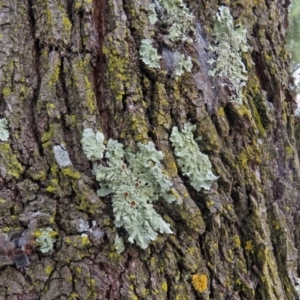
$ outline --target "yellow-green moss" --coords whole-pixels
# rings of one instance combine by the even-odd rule
[[[223,116],[221,117],[225,117],[225,111],[223,107],[220,107],[218,110],[218,115]]]
[[[69,19],[66,15],[63,15],[62,17],[62,21],[64,30],[67,35],[70,35],[72,29],[72,25]]]
[[[294,153],[293,149],[291,145],[289,145],[285,147],[285,151],[287,158],[289,158],[293,157]]]
[[[51,125],[48,131],[44,131],[42,135],[42,142],[45,143],[49,141],[53,138],[53,127],[52,129]]]
[[[130,300],[139,300],[139,299],[136,295],[132,294],[130,296]]]
[[[47,265],[45,269],[45,273],[48,275],[50,275],[52,272],[54,268],[52,267],[54,266],[48,265]]]
[[[256,126],[256,127],[261,135],[262,137],[266,136],[266,131],[262,123],[262,121],[257,109],[254,105],[253,107],[253,111],[252,111],[254,119]]]
[[[83,246],[90,245],[91,245],[91,243],[87,235],[83,235],[81,236],[82,244]]]
[[[91,203],[89,203],[87,199],[83,197],[81,197],[81,200],[79,205],[76,205],[76,208],[82,211],[88,212],[87,211],[93,214],[96,212],[95,205]]]
[[[91,59],[89,55],[85,55],[84,59],[79,58],[74,64],[74,82],[76,83],[77,87],[80,92],[80,96],[84,99],[83,105],[87,108],[90,114],[94,114],[96,110],[96,100],[95,95],[93,91],[93,86],[91,81],[87,74],[91,74],[91,70],[90,61]]]
[[[77,293],[73,292],[72,293],[72,294],[67,298],[71,300],[75,300],[79,299],[79,295]]]
[[[5,86],[2,90],[2,92],[3,96],[7,97],[8,96],[11,94],[11,89],[7,86]]]
[[[46,191],[51,193],[55,193],[58,189],[59,185],[58,184],[58,180],[56,179],[52,179],[51,178],[50,183],[46,188]]]
[[[52,71],[49,78],[48,82],[50,86],[54,86],[58,81],[60,72],[60,65],[61,67],[60,63],[57,63],[51,71]]]
[[[87,109],[88,107],[90,113],[94,113],[95,111],[95,95],[92,88],[92,85],[88,77],[86,76],[84,76],[84,80],[86,87],[86,93],[87,103],[86,101]]]
[[[80,174],[75,168],[71,167],[66,167],[62,169],[61,172],[65,175],[71,178],[75,179],[79,179],[81,176]]]
[[[242,166],[242,169],[249,169],[248,162],[251,161],[255,162],[258,164],[262,161],[260,160],[261,154],[261,149],[254,145],[252,146],[249,145],[244,148],[244,149],[240,154],[238,158],[239,162],[239,165]]]
[[[168,285],[166,281],[164,281],[161,285],[162,290],[166,293],[168,290]]]
[[[75,115],[66,115],[67,124],[70,126],[75,126],[77,123],[77,116]]]
[[[1,162],[2,166],[4,166],[8,174],[12,176],[17,179],[19,178],[22,173],[23,173],[24,169],[20,163],[18,161],[16,155],[14,155],[11,148],[9,143],[2,143],[4,144],[0,144],[0,154]]]
[[[233,244],[236,248],[240,248],[241,246],[241,241],[239,237],[239,235],[238,237],[237,235],[233,237]]]

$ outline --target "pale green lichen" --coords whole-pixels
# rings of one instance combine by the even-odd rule
[[[176,160],[178,164],[184,175],[186,175],[190,180],[193,187],[198,191],[202,188],[209,190],[211,186],[212,182],[218,178],[212,173],[211,168],[211,164],[208,156],[200,152],[196,143],[193,136],[193,132],[196,128],[196,125],[191,125],[190,123],[186,123],[180,134],[177,127],[173,127],[172,133],[170,139],[174,148],[174,152],[177,158]]]
[[[152,4],[149,5],[149,9],[152,13],[148,16],[150,23],[150,24],[154,25],[158,20],[156,11],[155,9],[156,5],[152,3]]]
[[[96,135],[91,128],[85,128],[83,132],[81,141],[83,149],[85,154],[89,160],[93,160],[102,159],[105,148],[104,143],[103,145],[104,140],[104,136],[101,132],[97,132]]]
[[[38,245],[39,243],[39,249],[42,253],[46,253],[52,251],[54,246],[54,244],[56,241],[57,240],[53,237],[57,235],[57,234],[52,228],[48,227],[47,228],[41,229],[40,228],[36,234],[37,238],[35,240]]]
[[[153,47],[152,42],[151,40],[147,39],[143,39],[141,42],[140,50],[139,51],[141,58],[146,65],[148,65],[153,68],[160,68],[159,60],[162,57],[157,54],[157,50]]]
[[[169,32],[168,36],[171,41],[175,42],[179,40],[192,42],[193,41],[187,37],[187,32],[194,30],[194,16],[190,12],[185,3],[181,0],[159,0],[158,2],[163,8],[166,12],[163,17],[163,22],[167,27]]]
[[[94,171],[97,180],[100,184],[100,188],[97,192],[100,197],[112,194],[112,203],[115,219],[114,223],[118,227],[124,226],[129,235],[128,241],[132,243],[136,242],[140,247],[144,249],[148,247],[149,243],[157,238],[157,230],[161,233],[172,233],[168,225],[154,209],[152,203],[160,197],[164,198],[166,202],[171,202],[176,199],[171,191],[172,184],[162,172],[162,167],[160,163],[163,157],[162,152],[158,151],[154,148],[154,144],[150,142],[146,145],[140,143],[136,144],[139,150],[136,154],[129,150],[123,151],[123,145],[114,140],[110,139],[107,144],[105,155],[106,162],[106,166],[94,164]]]
[[[298,295],[300,296],[300,278],[296,278],[297,285],[296,285],[295,289]]]
[[[9,131],[8,133],[7,126],[8,122],[7,122],[6,118],[2,118],[4,119],[0,119],[0,140],[5,141],[7,141],[9,137]]]
[[[124,243],[122,237],[119,237],[118,234],[115,238],[115,243],[114,245],[117,252],[119,254],[123,252],[125,248]]]
[[[242,105],[242,91],[247,82],[248,78],[245,74],[247,71],[242,60],[242,53],[247,52],[249,48],[246,37],[246,31],[242,25],[235,26],[228,7],[222,6],[216,15],[214,24],[213,35],[215,37],[214,46],[210,46],[209,49],[216,54],[216,59],[212,58],[207,62],[215,66],[213,70],[209,71],[209,75],[214,77],[218,76],[222,78],[226,78],[229,83],[222,83],[223,86],[228,86],[231,91],[235,94],[231,96],[231,100],[236,102]]]
[[[186,6],[182,0],[160,0],[149,5],[149,9],[152,13],[148,15],[149,21],[152,25],[156,23],[159,18],[163,25],[168,29],[168,38],[173,42],[184,41],[193,42],[188,36],[188,33],[194,31],[194,17]],[[143,39],[140,50],[140,54],[144,62],[151,67],[160,69],[159,60],[162,57],[157,54],[157,50],[152,45],[152,41],[148,39]],[[175,64],[173,76],[180,76],[184,73],[183,69],[191,73],[192,66],[192,62],[190,57],[185,58],[183,54],[176,52],[173,60]],[[160,12],[159,17],[156,12],[156,10]]]
[[[182,54],[178,52],[175,53],[176,62],[174,71],[174,75],[177,76],[181,76],[184,72],[184,68],[187,72],[191,72],[192,66],[193,66],[190,55],[189,57],[188,55],[187,58]]]

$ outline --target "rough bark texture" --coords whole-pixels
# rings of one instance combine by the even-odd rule
[[[177,46],[167,41],[159,24],[151,25],[148,19],[150,1],[108,0],[0,0],[0,78],[1,82],[0,117],[6,117],[9,123],[9,142],[0,142],[0,230],[9,234],[25,229],[31,219],[36,218],[40,227],[52,227],[59,235],[53,253],[45,255],[36,250],[30,257],[32,264],[26,275],[18,271],[13,264],[0,268],[0,299],[235,299],[298,299],[294,287],[298,270],[300,234],[295,230],[300,222],[298,210],[299,188],[299,168],[294,136],[294,95],[290,88],[289,57],[284,45],[288,1],[281,0],[217,1],[185,1],[195,17],[194,44],[185,45],[185,50],[193,59],[194,69],[176,80],[169,73],[165,65],[160,69],[151,69],[141,61],[138,52],[141,40],[152,36],[160,53],[166,49],[175,50]],[[127,242],[125,251],[119,255],[114,249],[114,239],[117,233],[126,238],[126,232],[115,227],[110,198],[99,199],[96,194],[98,185],[91,171],[91,165],[83,154],[80,142],[82,131],[88,127],[102,131],[107,138],[113,138],[134,149],[137,142],[145,143],[151,140],[165,155],[163,163],[180,197],[175,204],[158,203],[156,209],[171,226],[174,235],[161,235],[145,251]],[[247,28],[247,38],[251,49],[243,58],[250,78],[244,91],[244,106],[232,103],[227,89],[221,87],[208,76],[208,55],[206,48],[213,42],[212,33],[213,18],[221,4],[230,6],[232,15]],[[197,125],[195,136],[203,136],[198,142],[200,150],[209,155],[215,173],[219,178],[209,191],[196,192],[177,168],[169,137],[173,126],[181,127],[186,121]],[[85,243],[75,226],[80,218],[90,221],[95,220],[105,235],[98,240],[90,236],[90,242]],[[65,145],[74,166],[60,168],[54,158],[53,145]]]

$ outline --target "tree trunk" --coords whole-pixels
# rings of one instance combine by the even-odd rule
[[[25,273],[17,270],[13,260],[7,260],[0,270],[0,299],[289,299],[298,299],[294,283],[298,275],[298,251],[300,235],[295,229],[300,222],[298,207],[300,170],[294,136],[294,95],[288,70],[289,56],[285,48],[288,0],[236,1],[220,1],[229,8],[237,24],[243,24],[250,49],[243,53],[243,61],[248,72],[248,81],[243,90],[243,105],[231,101],[232,91],[207,74],[211,67],[206,61],[216,55],[208,50],[215,43],[213,29],[219,1],[185,1],[193,18],[194,29],[186,34],[195,42],[172,41],[167,37],[168,29],[162,18],[153,25],[149,21],[151,1],[54,0],[1,0],[0,5],[1,30],[0,64],[1,91],[0,118],[8,121],[9,140],[0,142],[0,230],[8,235],[25,230],[32,219],[38,220],[38,231],[51,227],[55,236],[54,249],[42,253],[37,242],[30,257],[31,265]],[[128,236],[125,230],[114,225],[111,196],[98,197],[96,193],[99,186],[92,171],[92,165],[85,156],[81,145],[82,131],[89,127],[135,150],[138,142],[146,144],[151,140],[163,154],[164,173],[172,182],[178,198],[174,203],[156,202],[155,209],[169,225],[174,234],[161,234],[144,250],[127,241]],[[199,149],[210,157],[213,172],[218,178],[209,190],[196,191],[178,166],[169,137],[175,125],[180,129],[188,122],[197,126],[194,133]],[[193,68],[181,76],[175,77],[167,64],[170,53],[178,50],[192,58]],[[141,58],[139,52],[142,39],[151,39],[161,58],[159,68],[150,67]],[[55,147],[64,147],[68,152],[72,165],[59,166],[54,154]],[[125,240],[125,250],[118,255],[114,244],[117,233]],[[80,219],[91,227],[96,224],[98,235],[80,229]]]

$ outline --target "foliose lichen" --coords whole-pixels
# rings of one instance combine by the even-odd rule
[[[198,191],[202,188],[209,190],[213,181],[214,181],[218,178],[212,173],[211,168],[211,163],[207,155],[200,152],[196,143],[193,136],[193,132],[196,128],[196,125],[192,125],[188,122],[184,127],[180,133],[177,127],[173,127],[170,139],[174,148],[174,152],[176,157],[176,160],[183,174],[187,176],[190,180],[193,187]]]
[[[184,72],[184,68],[187,72],[191,72],[191,70],[193,65],[190,56],[185,57],[184,55],[178,52],[176,52],[175,55],[175,60],[176,58],[174,73],[172,73],[176,76],[181,76]]]
[[[246,31],[242,25],[234,25],[233,19],[231,15],[228,7],[221,6],[218,13],[216,15],[214,24],[213,35],[215,38],[214,43],[215,45],[209,47],[209,50],[216,54],[216,58],[211,58],[208,62],[209,64],[214,65],[214,70],[209,71],[209,75],[214,77],[218,76],[222,78],[226,78],[229,83],[222,82],[222,86],[228,86],[231,91],[235,94],[231,96],[231,100],[236,102],[242,105],[242,91],[248,79],[246,75],[247,71],[242,59],[242,53],[248,51],[249,47],[247,43]]]
[[[104,150],[105,150],[105,147],[103,143],[104,141],[104,137],[103,133],[99,132],[99,131],[95,133],[94,132],[91,128],[87,128],[83,130],[82,138],[81,141],[84,152],[86,156],[89,160],[93,160],[102,159]]]
[[[94,238],[98,239],[102,238],[104,234],[97,225],[96,221],[94,220],[93,219],[92,224],[91,228],[90,225],[88,221],[84,221],[84,220],[80,218],[77,222],[77,228],[78,232],[83,233],[83,232],[87,232],[93,235],[94,237]]]
[[[154,24],[158,21],[157,14],[155,9],[156,5],[153,3],[149,5],[149,9],[151,12],[152,13],[148,16],[150,23],[151,24],[153,25]]]
[[[42,253],[46,253],[52,251],[54,246],[54,244],[56,241],[57,240],[53,237],[57,235],[57,233],[52,228],[49,227],[42,229],[39,229],[35,235],[37,236],[35,240],[38,245],[39,243],[39,249]]]
[[[188,33],[194,30],[194,17],[186,6],[182,0],[159,0],[149,5],[150,13],[148,17],[151,24],[154,25],[159,20],[168,30],[168,38],[173,42],[180,42],[187,41],[193,43],[192,39],[188,37]],[[144,62],[151,67],[156,68],[161,68],[158,62],[161,57],[157,54],[157,50],[152,45],[152,41],[148,39],[143,39],[140,50],[140,54]],[[184,71],[191,72],[192,66],[192,62],[190,57],[185,58],[183,54],[176,52],[175,62],[176,64],[173,75],[176,77],[182,75]],[[157,11],[159,11],[159,15],[158,17]]]
[[[152,44],[152,41],[148,39],[143,39],[141,42],[141,44],[139,52],[144,63],[150,67],[155,68],[160,68],[159,60],[162,57],[157,54],[157,49],[154,48]]]
[[[9,131],[8,133],[7,126],[8,122],[7,122],[6,118],[2,118],[4,119],[0,119],[0,140],[5,141],[7,141],[9,137]]]
[[[115,248],[118,254],[122,253],[123,252],[125,248],[124,243],[122,237],[119,237],[118,234],[115,238]]]
[[[160,0],[157,2],[161,5],[165,12],[162,18],[163,23],[165,24],[169,32],[168,36],[173,43],[179,40],[193,42],[186,34],[190,31],[194,31],[194,16],[190,13],[189,8],[187,8],[185,3],[181,0]]]
[[[172,184],[162,172],[162,167],[160,163],[163,157],[162,152],[156,150],[153,143],[149,142],[147,146],[138,142],[137,146],[139,150],[136,154],[127,148],[126,152],[121,144],[115,140],[110,139],[107,144],[105,155],[106,165],[99,164],[94,164],[94,173],[98,182],[100,183],[100,189],[96,192],[101,197],[112,194],[112,205],[115,218],[114,224],[118,227],[124,226],[129,235],[128,241],[134,244],[134,241],[143,249],[147,248],[150,242],[157,238],[157,232],[171,234],[170,225],[163,220],[155,211],[152,203],[162,197],[166,201],[170,203],[176,199],[171,192],[171,188]],[[88,150],[84,149],[85,153]]]

